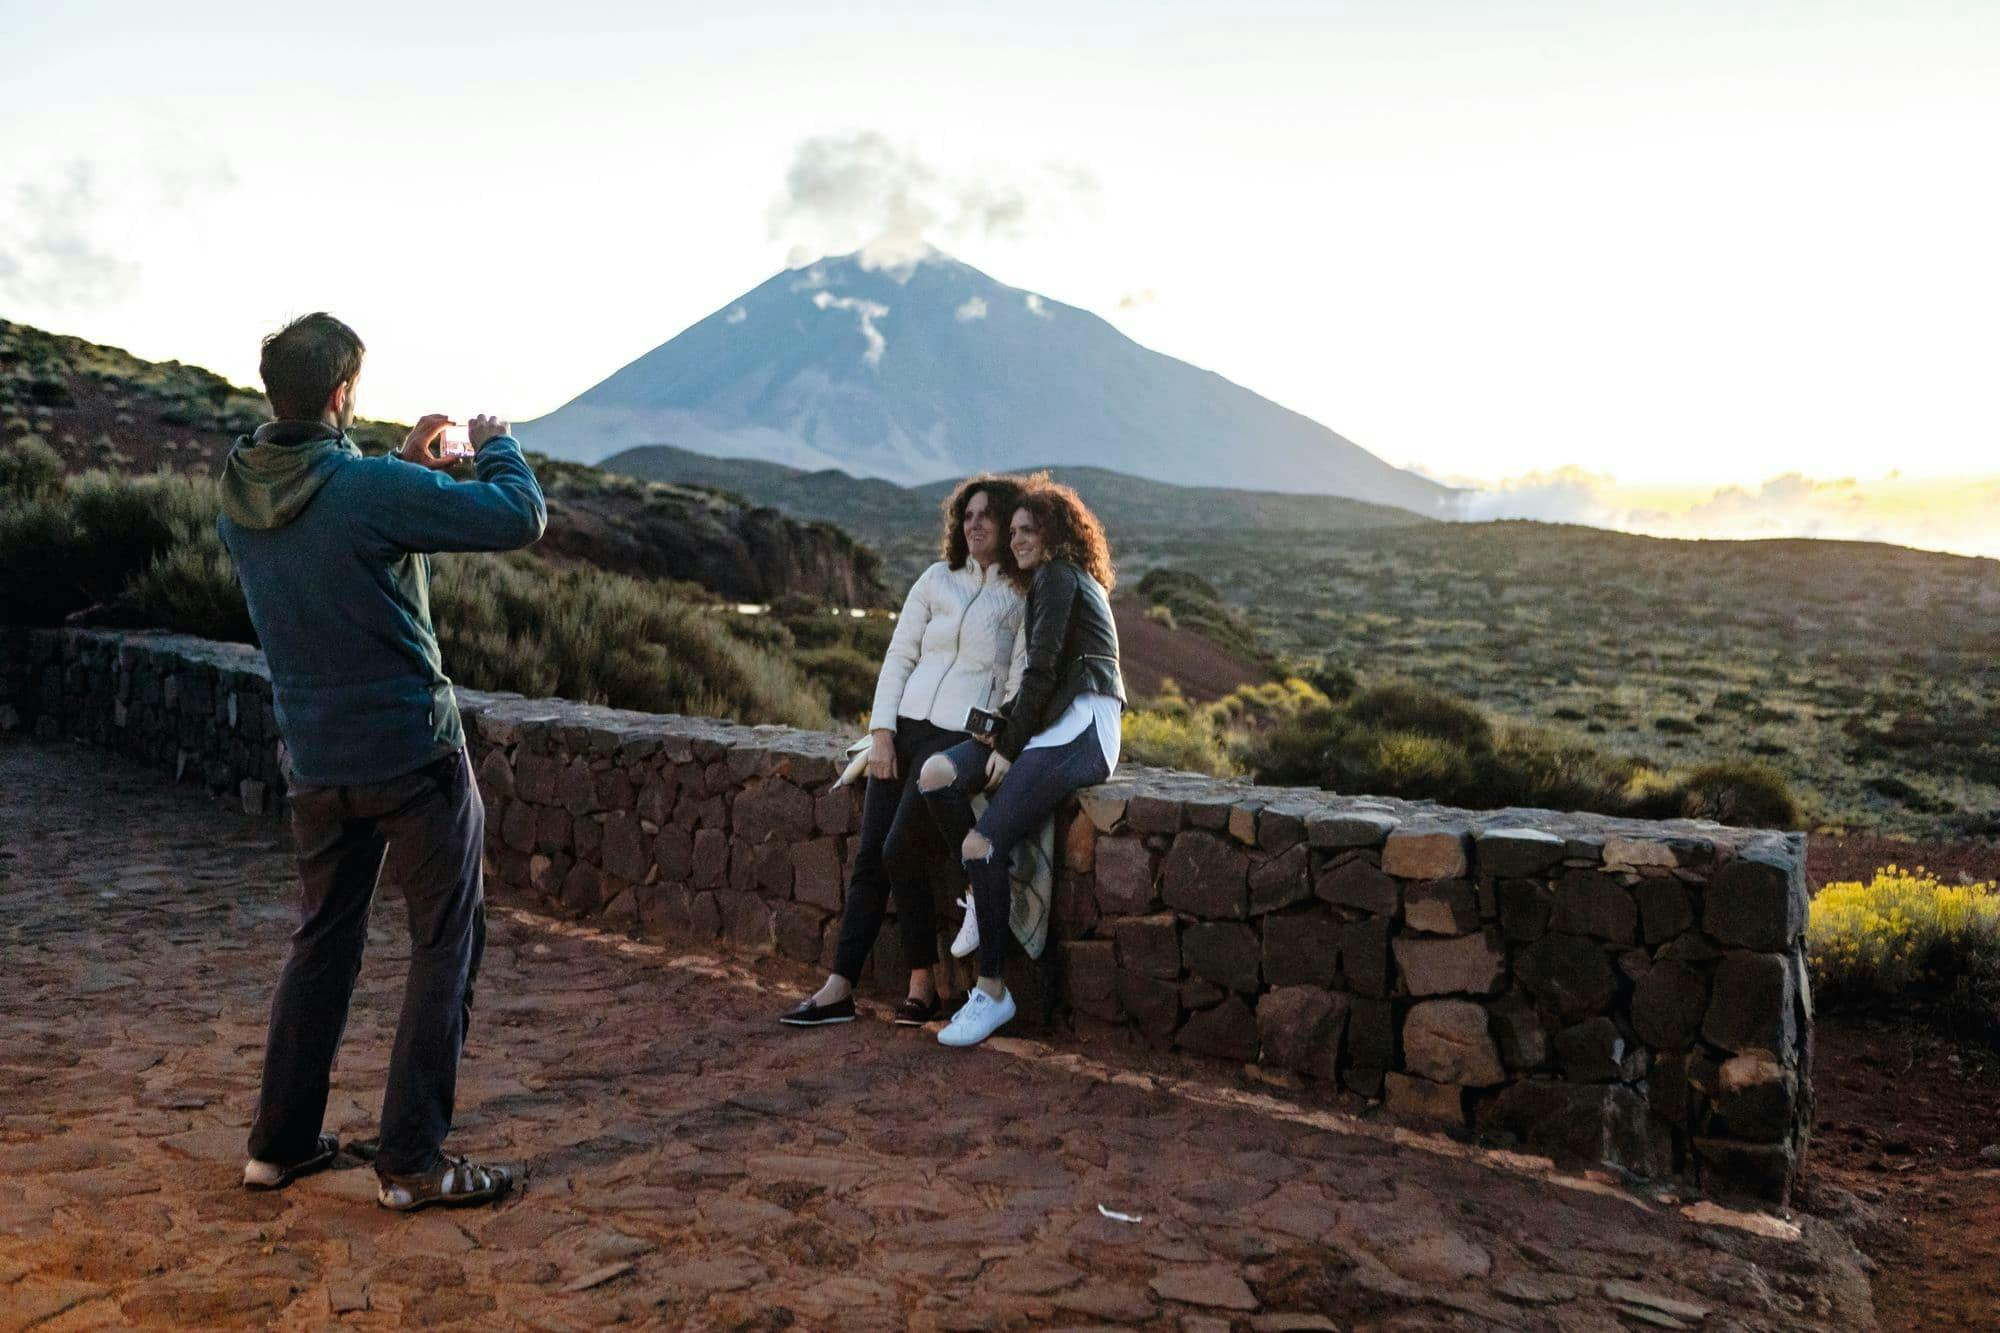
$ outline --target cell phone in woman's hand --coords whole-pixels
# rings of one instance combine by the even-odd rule
[[[452,423],[445,425],[438,437],[438,454],[444,458],[470,458],[474,452],[469,437],[469,426],[465,424]]]
[[[1000,715],[982,708],[974,707],[968,710],[965,729],[968,734],[976,738],[986,738],[996,736],[1005,721]]]

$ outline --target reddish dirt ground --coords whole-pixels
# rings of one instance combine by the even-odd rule
[[[1855,1241],[1878,1265],[1872,1281],[1877,1315],[1883,1329],[2000,1328],[2000,1162],[1981,1155],[2000,1140],[2000,1054],[1958,1043],[1911,1025],[1823,1016],[1816,1030],[1814,1082],[1818,1105],[1803,1207],[1845,1220]]]
[[[1209,703],[1243,685],[1267,680],[1268,673],[1190,630],[1170,629],[1145,618],[1141,605],[1121,599],[1114,606],[1120,645],[1120,666],[1129,694],[1136,699],[1157,695],[1163,679],[1171,677],[1188,699]]]
[[[1878,867],[1893,864],[1909,868],[1923,867],[1948,883],[1975,882],[2000,883],[2000,846],[1977,842],[1942,843],[1913,841],[1863,834],[1840,837],[1816,833],[1808,839],[1808,879],[1815,889],[1830,882],[1867,881]]]

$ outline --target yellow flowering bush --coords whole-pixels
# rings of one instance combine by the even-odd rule
[[[1969,1000],[1986,986],[2000,963],[2000,898],[1994,883],[1947,885],[1920,867],[1911,870],[1892,865],[1879,869],[1870,883],[1836,883],[1824,887],[1812,903],[1806,939],[1815,984],[1829,1001],[1908,996],[1915,999]]]

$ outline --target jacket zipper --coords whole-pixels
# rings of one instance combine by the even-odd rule
[[[923,716],[928,720],[934,710],[938,696],[961,652],[963,628],[971,608],[981,597],[988,586],[985,571],[982,566],[980,587],[971,598],[960,608],[960,615],[956,626],[953,656],[934,687],[932,699]]]

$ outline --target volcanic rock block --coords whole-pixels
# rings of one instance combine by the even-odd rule
[[[1232,994],[1214,1007],[1196,1014],[1183,1024],[1176,1038],[1176,1044],[1181,1048],[1216,1057],[1241,1061],[1255,1061],[1259,1047],[1259,1033],[1254,1015],[1241,999]]]
[[[1145,976],[1121,967],[1117,970],[1116,991],[1118,1000],[1123,1010],[1132,1017],[1136,1026],[1156,1043],[1165,1044],[1173,1035],[1178,1024],[1180,1009],[1179,986],[1174,982]]]
[[[1070,1001],[1077,1011],[1107,1021],[1116,1021],[1123,1012],[1118,1001],[1114,947],[1110,941],[1074,941],[1062,946],[1066,988]]]
[[[725,939],[736,945],[761,953],[772,953],[776,942],[773,914],[770,906],[756,893],[722,889],[715,894],[722,918],[722,932]]]
[[[1633,1028],[1641,1040],[1657,1051],[1672,1051],[1686,1049],[1699,1034],[1708,1002],[1708,984],[1700,972],[1676,961],[1656,961],[1635,984],[1631,1008]]]
[[[791,849],[794,873],[794,894],[799,901],[833,912],[841,910],[844,894],[840,841],[837,837],[820,837],[799,843]]]
[[[1732,951],[1718,964],[1712,984],[1701,1036],[1715,1045],[1736,1054],[1747,1051],[1790,1052],[1795,1045],[1797,996],[1794,975],[1785,956],[1774,954]]]
[[[810,836],[814,827],[813,800],[806,792],[784,778],[770,777],[747,786],[735,799],[732,810],[735,836],[754,845],[774,836],[788,840],[803,839]]]
[[[1475,855],[1477,871],[1482,876],[1523,879],[1539,876],[1562,860],[1565,854],[1563,839],[1548,832],[1532,829],[1491,829],[1480,832],[1475,839]]]
[[[820,955],[827,918],[822,912],[810,905],[798,902],[781,902],[774,907],[774,933],[778,952],[784,956],[808,963],[816,962]]]
[[[1620,1078],[1626,1053],[1625,1042],[1615,1023],[1608,1017],[1600,1016],[1557,1032],[1555,1039],[1558,1059],[1566,1078],[1573,1083],[1612,1082]]]
[[[618,810],[604,824],[603,863],[607,872],[627,882],[636,883],[645,879],[650,864],[637,817]]]
[[[1532,1079],[1514,1083],[1480,1105],[1475,1116],[1479,1131],[1511,1133],[1527,1147],[1567,1160],[1594,1164],[1603,1163],[1645,1174],[1655,1165],[1656,1147],[1650,1134],[1645,1102],[1629,1088],[1614,1084],[1578,1084]]]
[[[1478,928],[1480,919],[1474,885],[1464,880],[1445,880],[1411,884],[1404,889],[1403,900],[1405,925],[1411,930],[1441,935],[1461,935]]]
[[[1319,898],[1338,905],[1354,907],[1384,917],[1394,916],[1400,908],[1401,887],[1398,881],[1367,860],[1358,858],[1330,867],[1319,874],[1314,882],[1314,892]]]
[[[1385,1101],[1389,1113],[1398,1120],[1420,1124],[1433,1124],[1453,1128],[1462,1127],[1466,1122],[1466,1089],[1397,1071],[1385,1073]]]
[[[723,884],[727,876],[729,850],[726,836],[720,829],[704,828],[695,833],[692,847],[693,866],[692,881],[698,888],[714,888]]]
[[[1197,923],[1187,928],[1181,942],[1181,950],[1189,973],[1232,991],[1254,994],[1259,988],[1261,946],[1256,933],[1250,926],[1236,923]]]
[[[1574,935],[1549,934],[1516,956],[1515,972],[1526,989],[1565,1018],[1579,1020],[1604,1012],[1618,992],[1618,981],[1609,959],[1598,944]]]
[[[1489,930],[1478,934],[1452,938],[1398,937],[1394,942],[1395,957],[1410,995],[1419,996],[1461,993],[1496,994],[1505,971],[1505,958],[1498,932]]]
[[[1786,950],[1804,929],[1808,903],[1802,863],[1770,849],[1751,848],[1724,865],[1707,890],[1703,923],[1704,932],[1723,944],[1765,953]]]
[[[1254,915],[1280,909],[1305,900],[1313,895],[1309,877],[1309,851],[1302,843],[1295,843],[1290,849],[1251,869],[1248,878],[1250,891],[1249,910]]]
[[[1180,801],[1158,796],[1142,795],[1130,798],[1126,803],[1123,814],[1127,827],[1131,830],[1142,834],[1157,833],[1171,834],[1179,830],[1182,820],[1182,806]]]
[[[1723,1062],[1718,1070],[1716,1108],[1719,1119],[1718,1130],[1734,1138],[1773,1143],[1787,1141],[1794,1130],[1798,1112],[1796,1075],[1767,1051],[1750,1051]]]
[[[1688,892],[1684,885],[1673,879],[1647,879],[1634,886],[1631,892],[1639,908],[1642,938],[1648,946],[1657,946],[1694,927],[1694,916]]]
[[[1155,858],[1142,839],[1134,836],[1100,837],[1096,849],[1096,890],[1099,909],[1106,916],[1135,915],[1150,912],[1159,903]]]
[[[1460,878],[1468,873],[1467,839],[1463,834],[1441,830],[1423,831],[1400,829],[1388,836],[1382,851],[1382,869],[1390,875],[1406,880],[1436,880]]]
[[[1637,939],[1638,911],[1631,895],[1615,878],[1593,871],[1574,871],[1564,877],[1557,889],[1557,904],[1553,928],[1564,933],[1590,936],[1613,943],[1630,944]]]
[[[1248,857],[1241,849],[1207,831],[1191,830],[1178,834],[1166,858],[1162,874],[1162,897],[1168,905],[1204,918],[1242,918],[1247,914],[1248,898],[1247,881]]]
[[[1172,913],[1161,913],[1149,916],[1119,920],[1113,927],[1119,966],[1136,974],[1174,981],[1181,975],[1182,952],[1177,919]]]
[[[674,825],[664,826],[653,842],[652,852],[654,863],[658,867],[660,881],[670,883],[686,883],[692,878],[694,847],[694,836],[687,830]]]
[[[1350,1003],[1348,997],[1310,985],[1275,988],[1262,996],[1257,1005],[1256,1016],[1263,1063],[1330,1080],[1335,1074]]]
[[[1496,886],[1499,916],[1504,938],[1513,943],[1531,943],[1542,938],[1546,932],[1554,911],[1555,899],[1553,892],[1542,883],[1521,879],[1502,879]]]
[[[1388,1000],[1369,997],[1355,997],[1350,1000],[1347,1033],[1347,1056],[1353,1064],[1378,1070],[1388,1069],[1397,1063],[1397,1026],[1394,1007]]]
[[[1400,821],[1393,816],[1364,812],[1345,813],[1308,816],[1306,823],[1307,844],[1316,849],[1372,848],[1380,846],[1391,832],[1399,826]]]
[[[1384,997],[1389,994],[1391,977],[1389,953],[1389,940],[1393,922],[1383,916],[1346,923],[1341,936],[1341,957],[1348,989],[1364,995]]]
[[[1506,1080],[1506,1072],[1490,1030],[1487,1012],[1480,1004],[1458,1000],[1433,1000],[1413,1005],[1405,1019],[1402,1031],[1403,1065],[1408,1072],[1437,1083],[1479,1087],[1493,1086]]]
[[[1548,1058],[1548,1036],[1534,1008],[1516,994],[1489,1005],[1488,1010],[1492,1031],[1504,1063],[1514,1071],[1540,1067]]]
[[[1339,966],[1342,926],[1322,909],[1278,914],[1263,920],[1261,974],[1266,985],[1274,988],[1297,985],[1310,985],[1325,988],[1333,984]]]

